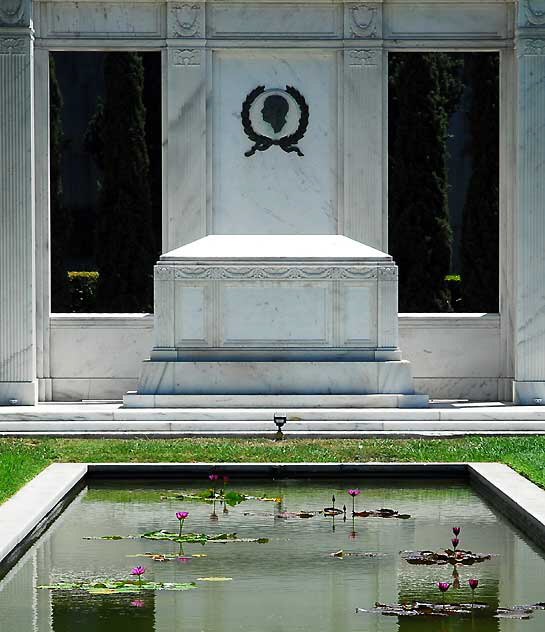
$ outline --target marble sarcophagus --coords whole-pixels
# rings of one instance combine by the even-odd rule
[[[391,256],[341,235],[209,235],[163,255],[155,268],[155,305],[154,344],[149,360],[144,361],[137,391],[126,394],[124,404],[131,407],[156,407],[217,406],[230,407],[323,406],[426,407],[429,398],[414,393],[409,362],[402,360],[398,345],[397,268]]]

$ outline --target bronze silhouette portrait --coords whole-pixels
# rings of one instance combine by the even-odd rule
[[[287,85],[285,90],[275,89],[267,92],[264,85],[259,85],[246,96],[242,106],[241,119],[244,132],[253,143],[252,148],[243,153],[248,158],[259,152],[263,152],[275,146],[287,153],[295,153],[300,157],[305,156],[297,145],[306,133],[309,123],[309,108],[303,95],[292,86]]]
[[[279,133],[286,124],[286,117],[289,111],[289,104],[285,98],[280,95],[271,95],[264,100],[263,107],[261,111],[262,115],[264,121],[270,124],[275,133]]]

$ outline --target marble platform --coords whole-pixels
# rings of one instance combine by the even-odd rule
[[[163,255],[155,268],[155,301],[154,346],[143,365],[137,391],[128,393],[123,400],[126,407],[168,407],[187,406],[192,396],[226,397],[227,405],[237,406],[237,398],[251,399],[246,405],[263,406],[264,397],[284,398],[273,405],[289,406],[298,397],[307,397],[311,406],[339,406],[339,396],[358,397],[357,407],[398,407],[402,395],[404,406],[422,407],[427,405],[428,397],[414,393],[409,361],[402,360],[398,342],[397,291],[397,268],[390,255],[340,235],[211,235]]]

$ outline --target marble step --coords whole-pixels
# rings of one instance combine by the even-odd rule
[[[201,436],[213,435],[270,436],[277,430],[272,420],[200,420],[170,421],[163,419],[131,420],[110,420],[104,421],[90,420],[6,421],[0,420],[0,434],[32,433],[65,435],[94,433],[103,434],[119,433],[144,434],[173,434]],[[507,433],[545,432],[545,420],[481,420],[407,420],[373,421],[351,420],[348,415],[344,420],[289,420],[282,430],[287,434],[324,435],[331,433],[345,435],[364,433],[446,433],[450,434],[467,433]]]
[[[497,426],[496,421],[514,425],[517,429],[523,421],[525,427],[534,429],[534,424],[545,423],[545,406],[516,406],[499,403],[446,404],[432,403],[429,408],[422,409],[376,408],[277,408],[177,408],[129,409],[117,404],[75,403],[45,403],[34,406],[0,406],[0,424],[6,424],[6,429],[14,429],[14,422],[25,424],[32,422],[42,423],[59,422],[74,426],[80,423],[97,422],[127,422],[120,425],[125,428],[141,422],[149,423],[151,428],[157,429],[158,422],[187,422],[205,424],[208,429],[211,422],[225,422],[229,425],[235,422],[260,422],[270,429],[275,411],[288,416],[288,425],[291,429],[294,423],[316,422],[324,429],[324,422],[358,422],[382,425],[387,422],[394,424],[410,425],[443,422],[451,429],[460,429],[460,423],[484,422]]]

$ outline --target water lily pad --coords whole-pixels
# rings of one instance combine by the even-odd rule
[[[289,512],[287,511],[276,514],[277,518],[285,519],[294,518],[311,518],[318,515],[322,513],[321,511],[306,511],[302,510],[302,511]]]
[[[356,613],[379,614],[386,616],[396,616],[400,617],[413,616],[465,617],[520,619],[530,619],[533,612],[538,606],[516,606],[512,608],[495,608],[483,603],[468,604],[450,603],[444,604],[416,602],[393,604],[384,604],[376,602],[374,608],[356,608]]]
[[[61,582],[54,584],[37,586],[41,589],[64,591],[82,591],[92,594],[110,595],[111,594],[132,593],[146,591],[181,591],[193,589],[197,586],[194,582],[188,583],[169,583],[146,581],[139,582],[134,580],[118,580],[108,579],[108,580],[89,582]]]
[[[382,508],[374,510],[367,510],[351,512],[354,517],[374,517],[387,518],[408,519],[411,517],[410,514],[400,514],[398,511],[386,508]]]
[[[154,540],[166,540],[181,543],[233,543],[247,542],[260,543],[264,543],[268,542],[268,538],[238,538],[236,533],[225,533],[213,535],[204,534],[184,533],[180,537],[178,533],[171,533],[164,530],[143,533],[142,538]]]
[[[466,565],[471,565],[491,559],[492,554],[474,553],[468,550],[456,550],[447,549],[434,552],[430,550],[416,551],[405,551],[401,552],[402,558],[406,560],[409,564],[418,565],[441,565],[450,564],[455,565],[459,564]]]
[[[253,496],[231,490],[225,492],[223,489],[215,490],[211,488],[200,492],[174,492],[170,495],[165,496],[161,496],[161,500],[179,500],[211,503],[215,500],[216,501],[224,502],[229,505],[233,506],[248,500],[256,500],[264,502],[281,502],[283,498],[279,497],[270,498],[266,497]]]
[[[230,581],[234,578],[228,577],[205,577],[203,578],[197,578],[197,581],[220,582],[227,581]]]

